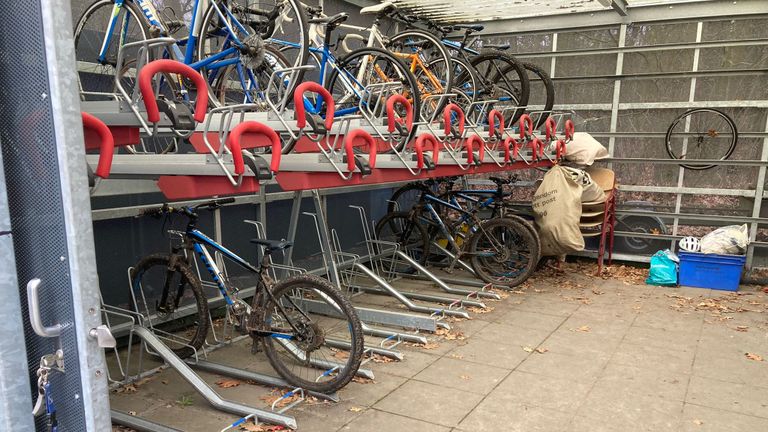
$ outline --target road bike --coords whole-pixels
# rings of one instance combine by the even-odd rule
[[[234,202],[233,198],[208,201],[193,207],[172,207],[167,204],[142,211],[142,215],[161,216],[180,215],[187,219],[186,229],[179,233],[183,242],[173,246],[170,254],[154,254],[144,257],[131,271],[132,288],[138,301],[137,310],[149,316],[165,318],[174,337],[168,342],[176,354],[183,358],[192,355],[203,346],[210,326],[207,298],[204,293],[201,282],[190,266],[192,257],[196,255],[210,275],[224,300],[230,317],[235,325],[253,338],[254,352],[262,347],[270,363],[281,376],[291,384],[308,390],[328,393],[338,390],[350,381],[359,368],[363,353],[363,336],[361,324],[355,310],[347,298],[324,279],[306,274],[295,275],[273,282],[269,276],[272,254],[293,246],[287,241],[256,239],[250,241],[264,248],[260,266],[255,266],[207,236],[197,228],[198,209],[215,210],[224,204]],[[254,275],[258,281],[250,304],[238,296],[239,291],[217,265],[208,248],[212,249]],[[342,359],[325,344],[327,337],[345,341],[350,347],[349,357]],[[196,312],[182,321],[179,312],[190,308]],[[319,375],[313,365],[334,365]],[[146,298],[156,299],[153,303]]]

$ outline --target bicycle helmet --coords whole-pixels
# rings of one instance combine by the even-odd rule
[[[679,242],[679,246],[681,250],[689,252],[698,252],[700,248],[700,241],[697,237],[688,236],[683,238]]]

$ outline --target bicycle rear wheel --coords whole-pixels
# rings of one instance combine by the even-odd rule
[[[498,52],[492,51],[480,53],[469,61],[475,70],[483,88],[483,98],[487,100],[499,100],[499,105],[505,105],[509,108],[504,110],[505,114],[505,123],[510,125],[516,122],[525,111],[529,98],[530,91],[528,75],[521,63],[512,56]]]
[[[469,240],[468,251],[472,267],[481,279],[489,283],[511,287],[517,286],[527,280],[535,269],[540,252],[535,240],[528,229],[522,223],[510,218],[497,218],[483,222],[480,228]]]
[[[701,159],[726,160],[732,155],[738,140],[738,133],[735,123],[728,115],[721,111],[709,108],[700,108],[687,111],[675,119],[667,130],[665,141],[667,152],[672,159]],[[695,165],[680,163],[685,168],[695,170],[703,170],[712,168],[717,165]]]
[[[396,243],[402,251],[421,264],[425,264],[429,255],[430,243],[430,238],[424,226],[414,221],[411,217],[409,212],[392,212],[384,216],[377,224],[375,228],[376,238],[381,241]]]
[[[354,308],[346,297],[325,280],[315,276],[305,274],[286,279],[277,283],[272,289],[274,300],[267,299],[265,322],[273,333],[261,338],[268,360],[279,374],[292,385],[316,392],[329,393],[339,390],[352,380],[360,366],[364,350],[362,326]],[[349,352],[331,349],[326,343],[329,339],[347,342],[350,348]],[[290,324],[296,327],[297,331],[292,328]]]
[[[529,98],[529,104],[542,104],[543,108],[541,112],[534,121],[534,129],[537,130],[543,126],[550,114],[554,105],[555,95],[554,84],[548,73],[536,65],[529,63],[522,64],[528,73],[530,82],[531,95]]]
[[[209,329],[209,318],[208,305],[199,280],[189,267],[178,259],[171,266],[171,257],[166,254],[155,254],[144,257],[131,271],[131,287],[133,291],[131,299],[135,311],[147,318],[155,330],[160,330],[164,342],[181,358],[189,357],[202,347]],[[165,302],[161,301],[164,292],[167,288],[167,297]],[[190,314],[181,314],[188,310]]]
[[[217,1],[210,6],[203,16],[200,37],[196,48],[198,60],[206,59],[233,47],[234,35],[245,46],[245,50],[235,52],[219,60],[227,60],[236,59],[235,69],[210,67],[200,69],[201,73],[213,87],[223,86],[229,89],[227,98],[221,100],[215,93],[211,95],[211,100],[214,105],[219,106],[247,101],[257,102],[262,100],[263,83],[268,81],[272,71],[264,60],[266,43],[295,48],[286,54],[289,67],[297,67],[307,64],[308,56],[308,24],[305,10],[298,0],[228,0],[227,2]],[[289,96],[301,80],[304,72],[298,72],[291,81],[286,82]],[[226,22],[222,21],[218,11],[231,18]]]

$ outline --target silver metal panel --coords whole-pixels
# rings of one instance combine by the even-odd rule
[[[57,323],[64,326],[60,340],[64,356],[64,373],[53,373],[51,377],[52,390],[60,431],[100,431],[110,429],[107,387],[103,352],[87,336],[88,330],[100,324],[94,250],[82,132],[77,93],[69,1],[23,0],[0,12],[0,26],[19,30],[0,33],[0,80],[6,84],[0,98],[0,109],[4,113],[0,129],[17,270],[17,286],[24,287],[29,279],[42,278],[41,313],[46,325]],[[33,379],[42,355],[55,351],[56,341],[35,336],[25,318],[24,327],[27,346],[29,376]],[[45,429],[45,419],[37,418],[37,430]],[[28,316],[27,305],[22,301],[23,316]]]
[[[0,395],[0,430],[33,430],[34,423],[31,413],[31,402],[30,382],[27,369],[27,355],[25,345],[18,342],[24,338],[23,322],[27,319],[22,316],[19,295],[19,288],[12,239],[10,218],[8,211],[5,176],[2,161],[2,154],[0,154],[0,295],[4,299],[0,304],[0,372],[0,388],[4,390]]]

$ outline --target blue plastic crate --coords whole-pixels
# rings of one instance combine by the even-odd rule
[[[678,255],[680,260],[679,279],[679,285],[730,291],[737,291],[746,257],[741,255],[724,255],[693,253],[680,251]]]

